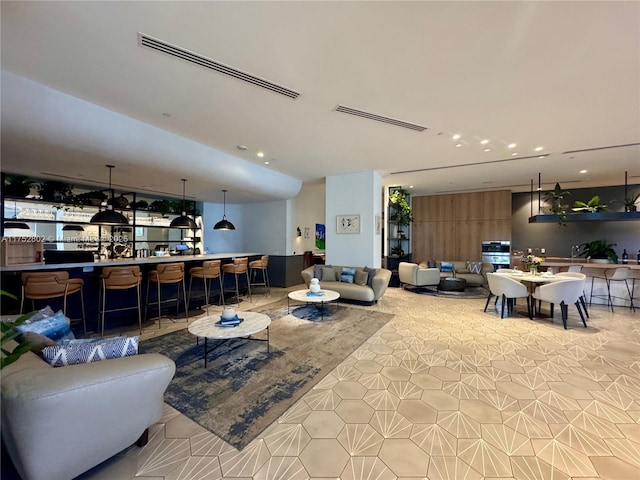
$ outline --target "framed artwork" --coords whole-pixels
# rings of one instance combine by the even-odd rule
[[[341,234],[356,234],[360,233],[360,215],[356,214],[351,214],[349,215],[337,215],[337,224],[336,233]]]
[[[316,224],[315,227],[315,243],[316,249],[323,250],[325,249],[325,225],[323,224]]]

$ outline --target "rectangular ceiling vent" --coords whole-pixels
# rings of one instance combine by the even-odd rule
[[[338,105],[334,110],[338,112],[344,113],[385,123],[421,132],[427,129],[427,127],[383,116],[366,112],[341,105]]]
[[[143,46],[209,69],[232,77],[266,89],[279,94],[295,99],[301,95],[300,93],[253,75],[249,74],[215,61],[203,56],[170,44],[138,32],[139,45]]]

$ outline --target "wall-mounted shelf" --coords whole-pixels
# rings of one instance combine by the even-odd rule
[[[602,221],[619,221],[640,220],[640,212],[598,212],[594,213],[584,213],[566,214],[565,219],[566,223],[573,222]],[[559,215],[555,214],[540,214],[529,217],[529,223],[559,223]]]

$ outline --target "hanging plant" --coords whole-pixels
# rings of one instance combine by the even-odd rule
[[[396,222],[400,225],[408,225],[413,222],[412,213],[412,208],[408,201],[409,197],[409,192],[400,188],[389,194],[389,205],[391,209],[390,216],[390,220]]]
[[[564,198],[572,194],[567,190],[563,190],[558,182],[556,184],[554,190],[545,193],[544,199],[549,205],[549,212],[558,215],[558,224],[562,226],[566,226],[566,211],[569,206],[563,203]]]

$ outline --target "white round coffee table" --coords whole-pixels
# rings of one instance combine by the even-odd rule
[[[270,317],[265,314],[253,312],[238,312],[238,317],[243,319],[242,323],[233,327],[215,325],[221,318],[217,315],[204,317],[195,321],[188,327],[188,331],[195,336],[199,338],[204,338],[204,366],[207,367],[207,355],[219,347],[227,341],[238,338],[243,338],[248,340],[263,341],[267,341],[267,352],[269,352],[269,327],[271,323]],[[267,333],[266,338],[251,338],[251,335],[263,331],[264,329]],[[210,349],[208,347],[208,340],[221,341]]]
[[[288,295],[288,307],[287,314],[290,310],[290,300],[294,300],[299,302],[308,303],[319,305],[321,312],[321,319],[324,320],[324,307],[327,302],[337,301],[339,309],[339,302],[340,294],[335,291],[324,289],[320,291],[321,295],[308,294],[310,293],[308,289],[291,291]]]

